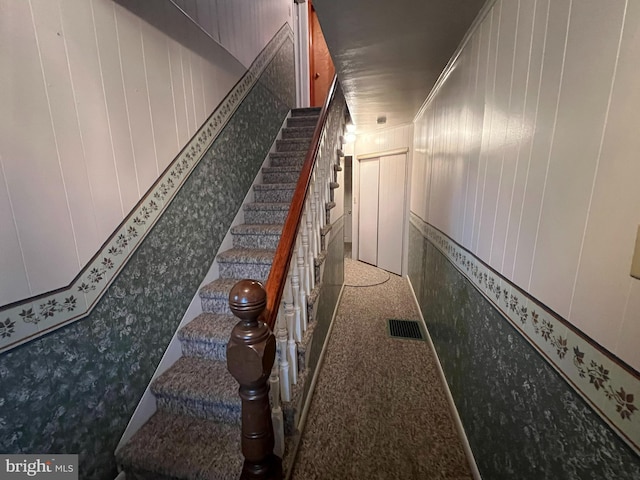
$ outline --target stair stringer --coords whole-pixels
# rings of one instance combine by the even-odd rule
[[[150,419],[157,410],[156,399],[150,388],[153,381],[171,367],[182,355],[181,343],[178,337],[178,332],[203,312],[199,291],[206,285],[219,277],[218,255],[233,247],[233,236],[231,232],[233,227],[243,224],[245,215],[244,205],[255,201],[254,186],[263,182],[263,168],[270,165],[270,154],[276,151],[277,141],[282,139],[282,132],[291,114],[291,110],[284,120],[262,164],[234,218],[204,278],[199,286],[172,337],[130,420],[116,448],[116,452],[129,441],[132,436]]]

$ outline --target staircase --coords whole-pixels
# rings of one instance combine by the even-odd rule
[[[276,152],[270,154],[270,166],[263,168],[263,183],[254,186],[255,202],[244,205],[245,224],[232,227],[233,248],[218,254],[219,278],[205,286],[200,292],[203,312],[178,332],[183,356],[171,367],[153,381],[150,388],[156,399],[157,411],[149,420],[116,454],[117,463],[125,473],[127,479],[238,479],[243,460],[240,448],[240,426],[241,408],[237,383],[227,371],[226,347],[231,331],[237,320],[230,312],[228,304],[229,291],[239,279],[250,278],[265,282],[267,278],[297,180],[319,116],[320,108],[294,109],[276,145]],[[285,431],[293,433],[294,402],[284,403]],[[301,345],[298,353],[300,369],[304,368],[305,347]],[[308,299],[310,314],[317,291]],[[308,343],[312,329],[309,329],[302,344]],[[301,371],[300,381],[306,377]]]

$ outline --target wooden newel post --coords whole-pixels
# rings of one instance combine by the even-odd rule
[[[253,280],[241,280],[230,290],[229,303],[232,313],[241,320],[233,329],[227,348],[227,356],[228,370],[240,384],[239,392],[242,402],[242,451],[245,459],[240,479],[282,479],[281,459],[273,454],[274,438],[269,399],[269,389],[268,380],[275,359],[276,349],[275,337],[267,325],[258,319],[266,305],[266,293],[261,283]]]

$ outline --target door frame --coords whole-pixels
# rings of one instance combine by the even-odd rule
[[[294,14],[294,52],[295,64],[296,86],[296,106],[300,108],[309,106],[311,100],[310,85],[311,81],[310,74],[310,51],[311,33],[309,23],[309,2],[299,2],[294,0],[293,4]]]
[[[408,239],[410,180],[411,164],[410,148],[406,147],[397,149],[353,155],[352,170],[352,196],[353,200],[352,219],[352,259],[358,259],[359,253],[359,228],[360,192],[360,160],[402,154],[406,154],[405,169],[405,176],[406,182],[404,192],[404,211],[402,239],[403,244],[402,251],[402,276],[406,276],[408,272],[408,261],[407,257],[408,247]]]

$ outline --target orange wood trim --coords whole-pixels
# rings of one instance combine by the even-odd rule
[[[315,15],[315,9],[312,4],[311,0],[308,0],[308,28],[309,70],[310,94],[309,103],[310,106],[314,106],[315,100],[315,83],[314,79],[315,71],[315,55],[313,38],[314,26],[313,16]]]
[[[315,165],[320,144],[320,139],[326,123],[329,106],[337,89],[337,76],[334,76],[333,80],[320,115],[310,146],[305,158],[299,179],[296,186],[293,197],[271,268],[265,287],[267,294],[267,304],[263,316],[264,321],[273,330],[275,326],[278,310],[281,300],[300,223],[313,169]]]

